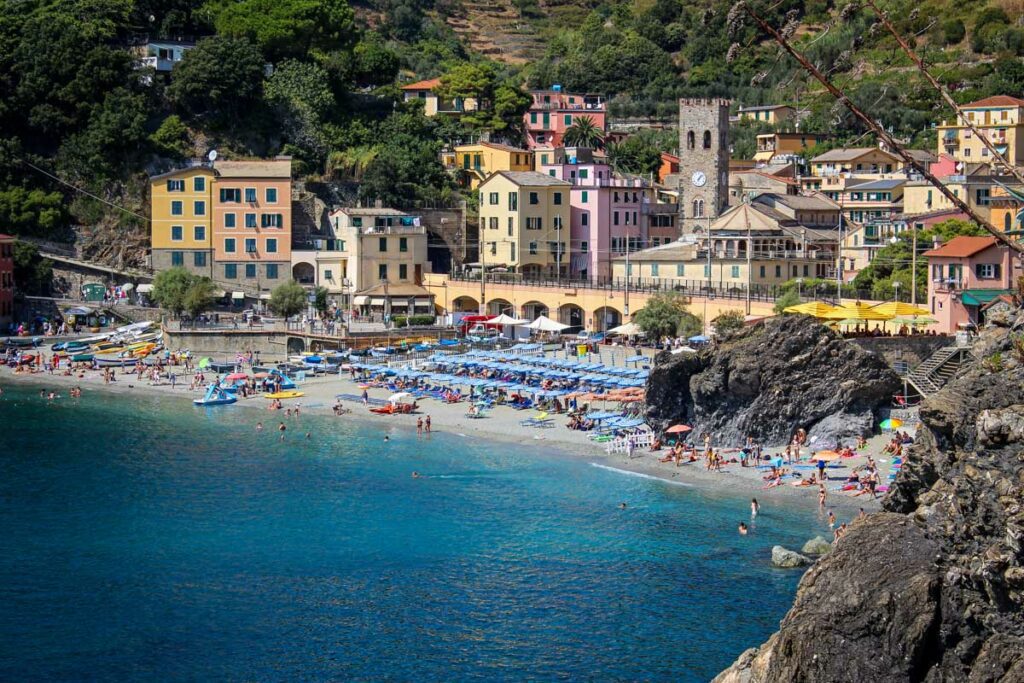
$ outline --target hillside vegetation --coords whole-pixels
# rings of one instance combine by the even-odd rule
[[[858,140],[863,129],[749,25],[727,26],[730,3],[722,1],[636,0],[617,2],[510,0],[367,0],[351,5],[344,0],[27,0],[6,4],[0,19],[0,226],[6,231],[49,238],[86,235],[86,255],[126,264],[140,263],[146,244],[146,177],[216,149],[224,156],[290,154],[298,177],[359,183],[360,194],[397,204],[443,201],[457,192],[437,159],[442,145],[486,132],[511,142],[521,141],[521,116],[529,101],[523,88],[554,85],[611,96],[612,115],[674,117],[679,96],[727,96],[745,104],[788,102],[811,110],[805,128],[836,133],[834,144]],[[786,0],[763,10],[778,27],[788,23],[802,49],[898,135],[933,148],[931,125],[945,115],[934,96],[868,13],[818,0]],[[904,35],[914,36],[920,50],[960,100],[1024,90],[1024,29],[1014,5],[899,0],[885,4]],[[440,76],[445,97],[475,96],[487,103],[485,110],[459,120],[427,119],[417,103],[402,104],[400,82]],[[193,37],[198,43],[168,77],[140,71],[132,49],[146,37]],[[671,137],[647,136],[614,152],[628,170],[644,170]],[[754,131],[751,127],[735,130],[736,155],[745,155]]]

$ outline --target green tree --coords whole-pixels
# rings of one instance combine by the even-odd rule
[[[524,115],[532,104],[532,98],[520,88],[511,84],[501,84],[494,90],[492,116],[489,128],[497,132],[503,132],[504,136],[512,140],[522,140],[523,136]]]
[[[780,315],[783,314],[786,308],[797,305],[801,303],[800,298],[796,290],[797,289],[789,289],[780,297],[776,300],[773,306],[773,310],[776,315]]]
[[[213,282],[209,277],[201,276],[197,277],[193,276],[192,281],[186,290],[183,299],[184,310],[191,316],[195,317],[211,307],[215,299],[215,295],[216,287]]]
[[[328,295],[329,293],[326,287],[318,286],[314,290],[314,307],[317,312],[322,315],[329,309]]]
[[[691,336],[698,333],[701,328],[700,320],[686,309],[686,300],[682,295],[672,292],[657,293],[649,299],[644,307],[635,313],[632,319],[645,333],[650,339],[659,339],[665,336],[676,336],[681,333]]]
[[[912,280],[911,265],[913,261],[913,232],[904,230],[897,240],[878,250],[869,265],[858,273],[853,282],[854,290],[871,292],[872,297],[891,298],[894,291],[893,282],[901,282],[900,291],[905,295],[909,295]],[[927,259],[920,255],[930,247],[934,239],[944,243],[958,235],[975,236],[987,234],[983,229],[973,223],[967,221],[952,219],[918,232],[917,239],[918,250],[916,283],[918,301],[924,300],[927,296],[928,270]]]
[[[159,272],[153,280],[153,290],[151,294],[151,299],[177,318],[187,309],[186,297],[196,277],[183,267],[174,267],[167,270]]]
[[[305,309],[307,304],[307,291],[296,281],[292,280],[281,284],[272,290],[269,306],[272,311],[281,316],[288,318],[299,313]]]
[[[192,155],[193,149],[191,142],[189,129],[177,114],[170,114],[164,120],[156,131],[150,135],[150,142],[160,153],[177,160],[185,159]]]
[[[247,39],[259,47],[268,60],[275,61],[291,57],[303,58],[314,52],[322,53],[350,49],[358,33],[354,20],[354,14],[346,0],[241,0],[230,3],[221,3],[214,19],[218,34]]]
[[[398,73],[399,65],[399,59],[397,54],[388,48],[376,33],[367,33],[355,47],[353,51],[354,65],[353,78],[357,85],[364,86],[382,85],[393,82]]]
[[[607,147],[608,158],[617,171],[634,174],[645,175],[657,172],[661,163],[661,151],[650,139],[636,135],[633,135],[618,143],[610,143]]]
[[[738,311],[731,310],[720,314],[712,323],[716,335],[722,338],[726,338],[740,330],[744,327],[744,315]]]
[[[186,52],[181,62],[175,66],[167,93],[169,98],[179,112],[188,119],[205,122],[215,126],[232,127],[247,117],[260,99],[263,77],[263,60],[258,50],[247,39],[216,36],[200,40],[194,48]]]
[[[26,188],[18,186],[0,189],[0,225],[13,234],[50,236],[66,224],[65,203],[60,193]]]
[[[49,259],[40,256],[38,248],[30,243],[15,241],[13,250],[14,276],[17,291],[22,294],[32,296],[46,296],[50,294],[50,288],[53,281],[53,262]]]
[[[593,118],[589,116],[580,116],[564,131],[562,141],[565,146],[584,147],[599,149],[604,146],[604,132],[596,126]]]
[[[102,104],[94,109],[84,130],[65,139],[58,154],[58,167],[67,175],[94,186],[99,186],[107,181],[123,177],[130,166],[138,160],[147,140],[145,125],[148,114],[146,98],[125,88],[115,88],[106,95]]]

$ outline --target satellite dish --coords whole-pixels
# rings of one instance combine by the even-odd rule
[[[218,154],[216,150],[211,150],[208,154],[208,158],[210,162],[214,162],[217,158]]]

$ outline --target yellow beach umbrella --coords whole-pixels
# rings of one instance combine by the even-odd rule
[[[871,307],[876,311],[889,315],[893,317],[900,316],[907,316],[930,315],[930,310],[907,303],[894,301],[892,302],[887,302]]]
[[[818,301],[812,301],[788,307],[784,309],[784,313],[793,313],[810,315],[819,318],[826,317],[827,314],[836,309],[836,307],[826,303]]]
[[[893,315],[884,313],[877,311],[867,304],[860,302],[857,302],[841,306],[822,316],[827,319],[838,320],[877,321],[883,321],[893,319]]]

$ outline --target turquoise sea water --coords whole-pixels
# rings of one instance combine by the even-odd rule
[[[281,442],[269,414],[237,407],[203,410],[150,398],[91,395],[48,405],[30,390],[7,386],[0,406],[0,680],[555,680],[708,680],[747,647],[763,642],[789,607],[799,575],[767,566],[771,544],[797,545],[821,528],[812,511],[765,507],[751,536],[739,537],[735,524],[749,515],[749,496],[715,494],[605,470],[537,446],[491,443],[439,431],[428,439],[396,430],[385,445],[382,425],[304,415]],[[259,418],[268,424],[263,434],[253,428]]]

